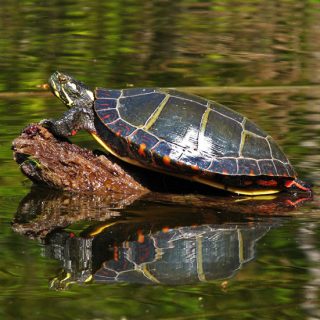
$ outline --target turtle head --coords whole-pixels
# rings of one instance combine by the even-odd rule
[[[92,104],[94,100],[94,95],[92,91],[85,85],[81,82],[75,79],[68,75],[55,71],[57,72],[53,73],[49,79],[49,85],[51,90],[54,94],[57,97],[68,107],[70,108],[74,106],[92,107]]]

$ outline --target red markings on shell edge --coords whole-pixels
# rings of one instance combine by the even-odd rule
[[[167,166],[171,166],[170,165],[171,160],[169,156],[163,156],[162,161],[163,159],[163,163]]]
[[[108,122],[110,123],[106,124],[106,127],[112,131],[118,136],[126,137],[130,135],[136,128],[128,123],[120,119],[117,119],[119,120],[112,122]]]
[[[149,150],[158,143],[159,140],[155,137],[146,132],[141,129],[139,129],[133,133],[132,136],[132,140],[135,144],[139,145],[144,143]]]
[[[116,261],[120,260],[119,259],[119,251],[118,246],[114,246],[113,259]]]
[[[140,230],[138,230],[137,233],[137,242],[141,244],[144,243],[145,239],[145,237],[142,231]]]
[[[142,143],[142,145],[141,143],[138,150],[138,154],[143,157],[146,157],[145,148],[146,150],[146,144]]]
[[[171,229],[167,226],[166,226],[162,228],[162,232],[164,233],[168,233],[170,230]]]
[[[257,179],[256,183],[261,186],[272,187],[274,187],[278,185],[278,182],[275,180],[260,180],[262,179],[258,180]]]
[[[213,160],[210,166],[208,167],[207,168],[208,171],[212,173],[216,173],[226,175],[236,175],[238,171],[237,165],[237,161],[235,159],[231,158],[227,158],[222,160],[216,160],[218,159]]]

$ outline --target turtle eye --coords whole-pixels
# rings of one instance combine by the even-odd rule
[[[67,80],[66,76],[62,75],[59,75],[58,78],[59,82],[62,83],[66,83],[67,81]]]

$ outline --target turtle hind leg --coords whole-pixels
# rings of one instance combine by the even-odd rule
[[[47,128],[53,135],[60,137],[64,137],[64,138],[75,135],[79,130],[85,130],[91,132],[95,132],[94,123],[94,117],[93,110],[88,108],[82,107],[74,107],[65,112],[61,118],[56,120],[54,119],[45,119],[40,122],[40,124]]]
[[[290,192],[294,192],[298,191],[303,192],[307,192],[312,193],[312,188],[311,190],[312,185],[301,180],[297,179],[293,180],[290,180],[285,182],[285,186]]]

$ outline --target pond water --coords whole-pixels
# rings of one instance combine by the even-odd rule
[[[144,319],[320,319],[320,225],[319,221],[320,149],[320,0],[262,1],[197,1],[191,0],[169,1],[56,1],[11,1],[3,0],[0,12],[0,68],[0,252],[0,319]],[[33,189],[31,183],[19,172],[19,167],[12,159],[11,143],[26,125],[44,118],[57,117],[65,110],[64,106],[50,94],[39,88],[54,70],[68,72],[92,87],[173,87],[218,101],[246,115],[274,137],[286,153],[302,179],[314,184],[314,199],[290,206],[283,200],[242,200],[228,196],[211,197],[212,207],[198,199],[197,206],[187,197],[178,205],[169,202],[140,199],[109,205],[104,201],[75,195],[56,194],[53,190]],[[91,149],[99,148],[85,132],[72,140]],[[43,230],[49,230],[51,216],[60,216],[60,226],[40,241]]]

